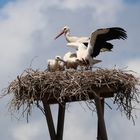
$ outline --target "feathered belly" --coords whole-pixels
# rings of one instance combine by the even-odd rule
[[[77,59],[82,60],[87,58],[87,51],[83,50],[78,50],[77,53]]]

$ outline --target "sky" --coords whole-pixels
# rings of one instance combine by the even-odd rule
[[[66,25],[70,27],[72,35],[81,36],[89,36],[91,32],[99,28],[118,26],[123,28],[127,31],[128,39],[123,41],[121,40],[117,40],[113,41],[114,47],[113,52],[103,53],[97,58],[104,61],[97,66],[108,68],[111,68],[115,66],[118,68],[126,68],[135,71],[139,77],[140,75],[140,41],[139,37],[140,31],[139,27],[140,23],[139,13],[140,13],[140,0],[63,0],[55,0],[51,1],[47,0],[0,0],[0,78],[0,92],[4,88],[27,68],[31,65],[33,69],[45,70],[47,67],[47,59],[53,58],[57,55],[63,56],[68,51],[74,51],[71,49],[66,47],[66,42],[63,36],[55,41],[54,38],[61,28]],[[33,109],[30,121],[27,125],[25,117],[18,120],[10,115],[7,104],[9,101],[9,97],[6,97],[0,100],[0,139],[7,140],[44,140],[49,139],[49,135],[45,119],[42,113],[36,108]],[[85,104],[71,103],[66,113],[65,122],[64,139],[70,140],[77,139],[83,140],[88,139],[96,140],[97,119],[96,114],[89,111]],[[140,129],[140,112],[138,111],[134,112],[137,114],[136,125],[133,125],[132,121],[127,120],[126,117],[115,110],[111,110],[106,107],[105,110],[105,117],[107,128],[108,136],[110,140],[126,140],[139,139],[140,135],[139,131]],[[56,119],[57,107],[55,104],[52,108],[53,113]]]

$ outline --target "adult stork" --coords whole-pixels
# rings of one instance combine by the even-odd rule
[[[79,60],[83,60],[91,66],[93,65],[93,58],[99,55],[100,52],[103,48],[107,50],[112,50],[113,46],[114,45],[108,42],[109,41],[115,39],[123,39],[123,40],[127,38],[127,36],[126,32],[123,28],[117,27],[113,27],[111,28],[105,28],[97,29],[96,31],[92,32],[89,40],[88,41],[88,46],[86,47],[83,43],[82,41],[78,41],[78,39],[74,41],[74,39],[70,36],[68,30],[67,32],[63,30],[63,32],[57,36],[55,37],[57,38],[63,34],[65,35],[67,41],[68,40],[67,46],[74,47],[77,49],[77,57]],[[82,40],[84,40],[83,38]]]
[[[64,34],[67,42],[69,43],[74,42],[78,42],[82,43],[86,46],[87,46],[90,39],[89,37],[81,37],[71,36],[70,33],[70,28],[68,26],[64,26],[62,29],[62,31],[54,38],[56,39],[62,35]]]
[[[69,52],[65,54],[63,58],[64,59],[60,61],[63,61],[67,69],[77,69],[79,65],[80,66],[82,67],[83,65],[84,67],[87,66],[88,66],[86,62],[81,58],[81,60],[79,56],[78,57],[79,53],[75,53]],[[92,66],[93,65],[97,63],[101,62],[101,60],[94,59],[92,62]],[[75,44],[71,44],[69,45],[74,45],[70,47],[73,47],[75,45],[78,45],[74,43]],[[82,45],[82,44],[83,43],[79,44]]]
[[[87,47],[90,40],[90,37],[81,37],[71,36],[70,33],[70,28],[68,26],[64,26],[60,32],[55,38],[56,39],[62,35],[64,34],[65,37],[67,42],[70,43],[74,42],[78,42],[82,43]],[[112,47],[107,47],[109,48],[102,48],[100,51],[102,52],[111,51]]]

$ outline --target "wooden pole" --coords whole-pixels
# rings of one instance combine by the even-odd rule
[[[98,123],[97,136],[97,140],[101,140],[101,136],[100,127],[100,122],[98,118]],[[103,118],[104,116],[104,99],[105,101],[104,97],[102,100],[101,98],[101,103]]]
[[[57,129],[57,140],[63,140],[63,131],[64,125],[65,111],[65,103],[63,104],[59,104],[58,116]]]
[[[103,111],[102,107],[101,100],[99,97],[95,97],[95,101],[97,114],[99,124],[98,129],[99,127],[99,134],[100,136],[96,138],[99,140],[108,140],[107,135],[105,123],[104,118]]]
[[[56,137],[55,129],[54,125],[51,111],[50,107],[49,103],[48,105],[45,101],[42,101],[45,113],[45,115],[47,122],[50,135],[51,140],[57,140]]]

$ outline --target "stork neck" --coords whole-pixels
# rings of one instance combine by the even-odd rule
[[[70,31],[66,32],[68,33],[65,33],[66,40],[69,42],[71,42],[71,40]]]

